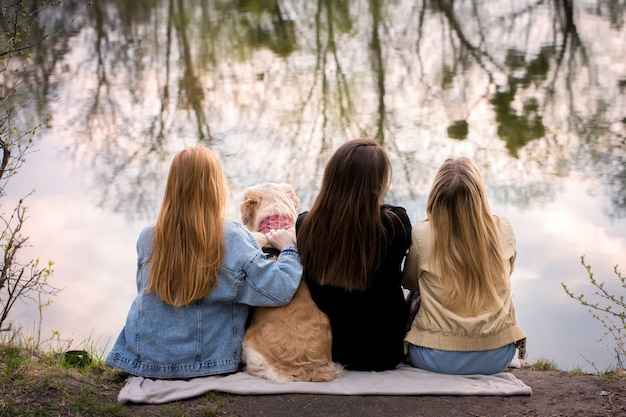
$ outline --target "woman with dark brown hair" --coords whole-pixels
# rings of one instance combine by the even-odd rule
[[[402,274],[401,266],[410,244],[411,224],[404,208],[381,204],[390,185],[392,174],[391,161],[382,147],[373,139],[357,139],[346,142],[338,148],[327,163],[320,190],[309,212],[300,215],[296,226],[298,243],[306,281],[317,305],[330,319],[333,337],[332,358],[349,369],[362,370],[383,370],[395,368],[403,358],[403,340],[407,329],[408,309],[400,283]]]

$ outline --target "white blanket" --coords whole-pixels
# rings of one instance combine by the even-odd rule
[[[393,370],[381,372],[364,372],[344,370],[340,376],[329,382],[289,382],[285,383],[271,382],[244,372],[221,376],[198,377],[187,381],[179,380],[156,380],[140,377],[129,377],[118,395],[118,402],[122,403],[131,402],[135,403],[158,404],[195,397],[211,391],[245,395],[263,395],[296,393],[301,394],[358,395],[485,395],[500,396],[531,395],[532,389],[508,371],[489,376],[483,375],[457,376],[434,373],[403,365]]]

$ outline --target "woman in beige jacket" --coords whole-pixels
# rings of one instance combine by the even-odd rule
[[[509,280],[516,254],[514,232],[508,220],[491,214],[479,172],[470,160],[464,157],[446,160],[437,173],[427,203],[427,219],[413,227],[412,242],[403,275],[403,285],[420,296],[420,307],[405,340],[408,348],[408,360],[413,366],[431,371],[450,374],[491,374],[503,371],[512,360],[518,347],[520,359],[524,357],[526,336],[518,323],[513,303]]]

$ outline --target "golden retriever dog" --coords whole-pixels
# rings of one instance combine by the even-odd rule
[[[284,307],[256,307],[244,337],[242,349],[242,359],[249,373],[274,381],[331,381],[341,372],[341,366],[331,361],[331,332],[328,318],[316,305],[312,299],[306,283],[303,279],[291,302]],[[265,253],[269,245],[264,233],[272,229],[287,229],[295,239],[295,224],[300,203],[292,187],[288,184],[264,183],[246,189],[240,209],[243,223],[252,233]]]

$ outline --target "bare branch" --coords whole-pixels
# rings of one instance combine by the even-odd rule
[[[574,299],[587,308],[592,317],[599,321],[605,329],[605,333],[601,339],[610,334],[615,342],[615,350],[617,357],[617,363],[618,369],[622,369],[623,359],[626,358],[626,304],[624,301],[625,294],[614,293],[613,290],[608,289],[604,281],[599,281],[595,278],[590,265],[586,264],[584,256],[581,256],[581,263],[586,269],[590,285],[596,289],[592,294],[591,298],[587,298],[584,293],[577,294],[570,290],[565,283],[560,283],[568,296]],[[618,265],[614,265],[613,269],[622,289],[626,289],[626,277],[622,277],[621,273],[618,270]],[[599,299],[597,302],[595,298]]]

